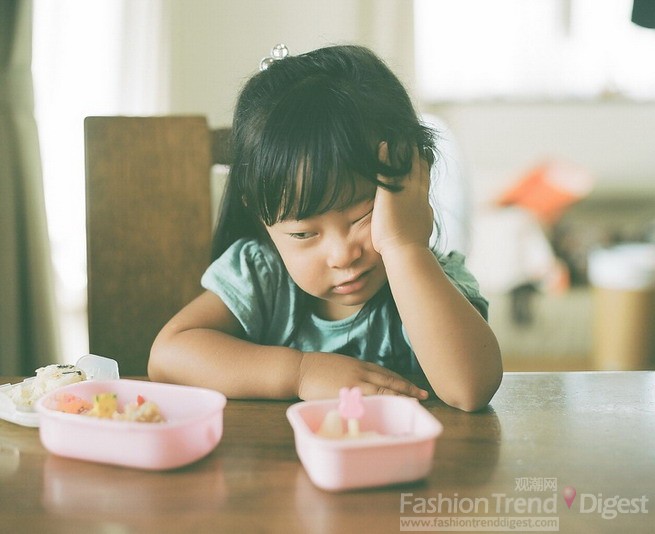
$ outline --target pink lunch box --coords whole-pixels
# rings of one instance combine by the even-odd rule
[[[287,417],[294,431],[297,453],[307,473],[314,484],[322,489],[336,491],[409,482],[424,478],[431,472],[436,439],[443,430],[441,423],[413,398],[380,395],[363,397],[364,415],[358,423],[362,432],[373,431],[383,435],[358,439],[334,439],[322,437],[316,434],[327,412],[337,408],[338,400],[306,401],[294,404],[287,411]]]
[[[210,453],[221,440],[223,429],[223,411],[227,398],[221,393],[208,389],[135,380],[120,379],[103,381],[84,381],[60,388],[41,398],[35,406],[40,415],[40,439],[47,450],[56,455],[90,461],[153,470],[171,469],[191,463]],[[139,395],[157,404],[166,421],[157,423],[124,421],[67,413],[54,409],[61,395],[71,394],[91,402],[94,396],[101,393],[116,393],[120,410],[124,404],[134,401]]]

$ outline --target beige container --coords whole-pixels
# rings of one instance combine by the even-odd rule
[[[594,313],[593,328],[594,344],[593,363],[595,368],[601,370],[631,370],[655,368],[655,245],[641,244],[625,244],[613,248],[593,251],[589,258],[589,277],[593,290]]]

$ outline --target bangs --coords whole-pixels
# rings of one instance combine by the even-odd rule
[[[373,196],[376,188],[372,187],[370,195],[366,196],[368,189],[361,186],[363,180],[379,186],[378,173],[388,168],[378,160],[378,143],[382,136],[374,124],[367,123],[360,111],[361,103],[352,102],[351,97],[331,86],[329,80],[321,79],[302,83],[282,99],[267,118],[262,133],[260,145],[252,156],[253,165],[250,171],[259,175],[246,180],[245,202],[267,226],[289,219],[303,219],[335,209],[343,209],[356,202]]]
[[[335,209],[344,209],[358,201],[373,197],[378,186],[394,192],[401,190],[404,178],[411,170],[414,150],[431,165],[437,155],[433,131],[419,121],[410,98],[400,81],[374,53],[363,47],[346,45],[327,47],[277,61],[248,80],[240,92],[234,112],[232,132],[232,163],[221,204],[213,248],[214,254],[220,254],[239,238],[267,239],[265,228],[285,219],[304,219]],[[379,162],[379,148],[383,141],[387,145],[388,161]]]

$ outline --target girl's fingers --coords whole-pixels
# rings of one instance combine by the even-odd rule
[[[429,162],[425,159],[420,157],[420,154],[418,146],[414,146],[413,151],[412,164],[412,168],[408,175],[404,178],[410,180],[417,175],[422,183],[429,184]],[[388,149],[388,144],[383,140],[379,145],[378,154],[378,158],[382,163],[389,164]],[[393,182],[394,181],[384,176],[378,176],[384,183]]]
[[[416,178],[419,186],[426,194],[429,188],[430,178],[429,162],[420,157],[418,147],[414,147],[414,151],[412,163],[412,169],[407,178],[411,180]]]
[[[397,374],[390,372],[392,371],[382,372],[378,370],[374,370],[366,377],[367,387],[372,393],[367,394],[385,394],[409,396],[419,399],[426,399],[428,396],[428,392],[418,387],[414,384]]]

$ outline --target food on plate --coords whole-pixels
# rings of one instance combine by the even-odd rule
[[[92,403],[71,394],[62,394],[57,398],[56,409],[63,412],[83,415],[106,419],[140,422],[148,422],[152,423],[165,422],[165,419],[161,413],[157,404],[147,400],[139,394],[134,402],[127,403],[121,411],[117,395],[111,392],[104,392],[95,395]]]
[[[75,365],[69,364],[53,364],[37,369],[35,377],[26,380],[12,387],[9,392],[9,396],[14,403],[17,409],[27,411],[32,410],[35,402],[47,393],[53,390],[66,385],[86,380],[86,375],[84,371]]]

